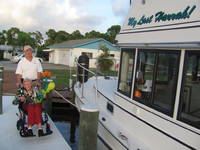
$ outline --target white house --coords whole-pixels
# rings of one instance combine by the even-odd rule
[[[12,57],[12,53],[15,49],[15,52],[22,51],[23,47],[17,46],[13,47],[15,46],[7,45],[0,45],[0,59],[4,59],[2,58],[6,59],[10,59]]]
[[[110,56],[113,57],[114,62],[115,66],[118,62],[120,57],[120,53],[119,48],[115,46],[109,42],[101,38],[97,39],[87,39],[75,40],[71,40],[57,44],[48,47],[50,48],[49,52],[49,62],[51,63],[58,64],[62,64],[67,65],[71,67],[75,67],[76,66],[75,61],[82,53],[86,53],[89,56],[90,60],[90,68],[96,68],[95,61],[96,63],[97,57],[103,52],[98,48],[102,45],[105,45],[110,51]]]

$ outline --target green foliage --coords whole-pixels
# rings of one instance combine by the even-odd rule
[[[96,63],[98,68],[100,69],[100,71],[110,70],[110,69],[113,65],[114,64],[112,59],[109,58],[109,53],[110,55],[109,50],[105,45],[101,45],[99,49],[103,52],[98,58]]]
[[[51,45],[52,45],[56,43],[55,38],[56,40],[56,31],[53,29],[49,29],[46,33],[46,34],[48,37],[49,38],[45,41],[45,45],[48,45],[46,46]]]
[[[11,28],[7,31],[6,31],[5,35],[6,33],[7,44],[10,45],[17,46],[18,43],[17,42],[18,35],[20,31],[18,28],[14,27]]]
[[[71,32],[73,33],[69,35],[69,39],[71,40],[82,39],[85,37],[79,32],[81,31],[77,30],[73,32]]]
[[[56,89],[63,89],[67,87],[67,88],[69,87],[70,71],[68,70],[47,70],[45,71],[49,71],[51,72],[53,77],[55,77],[55,79],[53,79],[56,85]],[[76,74],[76,71],[74,70],[70,73],[72,74]]]
[[[21,30],[15,27],[13,27],[8,30],[3,30],[3,32],[0,32],[0,43],[3,44],[11,45],[15,47],[16,46],[21,46],[23,47],[25,45],[30,45],[34,48],[36,48],[40,46],[42,42],[43,36],[42,38],[42,34],[38,31],[34,32],[30,32],[26,33],[27,32],[19,31]]]
[[[119,25],[114,25],[112,26],[108,29],[106,34],[111,38],[111,41],[110,42],[114,44],[116,43],[115,39],[116,35],[120,32],[121,26]]]
[[[22,46],[23,47],[25,45],[30,45],[34,48],[38,47],[37,46],[37,44],[34,38],[31,37],[32,34],[31,33],[27,33],[20,31],[18,34],[17,43],[19,43],[15,45],[18,46]]]
[[[67,41],[69,37],[69,33],[68,33],[64,31],[58,31],[56,34],[56,38],[55,39],[56,43],[61,43],[59,42]]]
[[[106,33],[101,33],[97,31],[93,30],[82,35],[80,31],[76,30],[70,34],[65,31],[59,30],[61,31],[55,31],[54,29],[50,29],[46,32],[47,38],[43,44],[43,40],[44,41],[42,34],[38,31],[32,32],[25,32],[15,27],[13,27],[7,30],[0,31],[0,44],[4,44],[11,45],[14,47],[14,51],[15,47],[19,46],[23,47],[25,45],[30,45],[34,48],[38,49],[37,56],[40,57],[49,57],[45,55],[47,54],[41,51],[47,47],[47,46],[62,42],[69,40],[83,39],[96,38],[102,38],[112,43],[116,43],[115,38],[116,34],[118,34],[120,30],[120,26],[118,25],[113,25],[108,29]],[[100,56],[103,59],[105,59],[107,56],[106,52],[104,57],[104,55]],[[112,64],[110,60],[105,60],[109,64],[108,67]],[[103,66],[104,62],[101,62],[102,66]]]
[[[6,40],[6,38],[4,34],[4,32],[0,32],[0,45],[1,45],[5,44]]]

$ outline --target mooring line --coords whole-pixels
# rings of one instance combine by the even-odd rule
[[[69,103],[73,106],[77,108],[78,108],[76,105],[71,102],[58,92],[59,91],[54,90],[54,92],[58,95],[64,100]]]
[[[78,108],[76,105],[71,102],[58,92],[59,91],[54,90],[54,92],[58,95],[64,100],[69,103],[73,106],[77,108]],[[16,96],[16,94],[10,93],[2,93],[2,95],[7,96]]]

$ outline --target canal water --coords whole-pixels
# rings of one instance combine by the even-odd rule
[[[52,113],[50,116],[52,119],[54,123],[64,138],[70,146],[71,146],[72,150],[77,150],[78,148],[79,130],[79,114],[77,110],[69,104],[67,103],[52,103]]]
[[[62,121],[54,121],[54,123],[64,138],[70,146],[72,149],[73,150],[78,150],[78,143],[79,133],[79,129],[78,125],[76,126],[75,137],[75,141],[74,143],[70,142],[70,122]]]

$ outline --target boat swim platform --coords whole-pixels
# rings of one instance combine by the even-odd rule
[[[21,137],[16,127],[16,123],[19,117],[15,114],[18,113],[18,107],[17,105],[13,105],[12,102],[14,98],[13,96],[3,96],[3,114],[0,115],[0,150],[11,150],[15,149],[20,150],[48,150],[56,150],[54,149],[63,150],[71,150],[70,146],[68,144],[63,137],[49,116],[49,121],[51,126],[51,130],[54,132],[51,135],[40,137],[37,136],[37,127],[33,125],[33,131],[36,136],[34,137]]]

